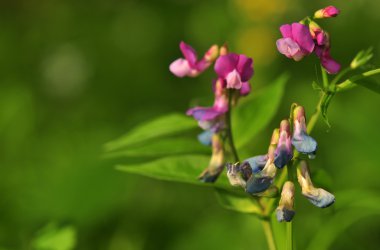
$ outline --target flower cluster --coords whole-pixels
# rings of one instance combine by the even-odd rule
[[[320,59],[322,65],[328,73],[335,74],[339,72],[341,67],[340,64],[333,59],[330,54],[331,43],[329,33],[321,28],[317,23],[308,17],[297,23],[285,24],[280,27],[280,31],[283,37],[277,40],[276,44],[279,52],[289,58],[299,61],[304,57],[313,53]],[[329,6],[314,13],[314,19],[335,17],[339,14],[339,10],[333,6]]]
[[[307,155],[310,158],[314,158],[317,148],[317,142],[307,133],[305,112],[303,107],[295,104],[293,108],[290,120],[293,126],[292,132],[289,120],[282,120],[279,129],[274,129],[267,154],[253,157],[245,160],[240,163],[231,164],[227,164],[227,175],[231,185],[236,186],[241,186],[248,193],[252,195],[261,195],[271,187],[274,181],[277,171],[290,163],[295,161],[294,157],[293,148],[299,153]],[[315,188],[312,184],[305,160],[300,164],[299,171],[297,171],[299,183],[302,189],[302,194],[306,197],[315,205],[319,207],[326,207],[332,204],[335,199],[333,195],[323,189]],[[280,202],[277,211],[277,217],[279,221],[290,221],[294,214],[293,206],[294,188],[294,183],[288,182],[283,185]]]
[[[215,61],[214,67],[217,77],[213,82],[214,102],[211,107],[201,107],[199,106],[189,109],[186,114],[193,117],[204,131],[197,137],[202,144],[212,146],[212,156],[209,165],[198,178],[205,182],[214,182],[223,170],[224,166],[224,153],[223,140],[226,128],[226,114],[229,110],[231,104],[236,102],[239,97],[248,95],[251,90],[250,84],[248,82],[253,75],[253,59],[241,54],[229,53],[226,44],[219,49],[218,45],[213,45],[204,56],[201,60],[197,60],[197,55],[194,49],[185,43],[181,41],[180,48],[184,57],[176,60],[170,65],[170,71],[175,75],[179,77],[189,76],[194,77],[198,75],[208,68]]]

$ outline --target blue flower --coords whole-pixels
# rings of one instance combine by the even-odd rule
[[[325,208],[331,205],[335,202],[335,196],[329,192],[321,188],[315,188],[311,180],[308,168],[306,161],[302,161],[299,166],[297,170],[297,173],[298,181],[302,189],[302,194],[314,205],[321,208]]]
[[[310,158],[313,158],[316,152],[317,148],[317,143],[312,137],[307,134],[306,121],[304,108],[301,106],[297,106],[294,110],[293,117],[294,115],[294,128],[292,142],[293,146],[295,147],[297,151],[304,154],[308,154]]]

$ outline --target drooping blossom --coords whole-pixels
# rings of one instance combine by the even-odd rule
[[[278,39],[276,43],[278,49],[280,53],[285,55],[286,57],[294,59],[296,61],[300,61],[303,57],[308,55],[312,53],[314,49],[314,43],[308,27],[306,25],[299,23],[294,23],[290,24],[281,25],[280,30],[283,38]]]
[[[290,129],[289,121],[287,120],[283,120],[280,125],[279,138],[277,146],[275,153],[275,158],[274,163],[276,167],[281,169],[282,168],[292,159],[293,155],[291,136]]]
[[[217,79],[214,84],[214,90],[215,98],[213,106],[209,107],[201,107],[199,106],[189,109],[186,114],[194,117],[198,121],[200,126],[205,130],[211,130],[212,132],[216,132],[223,128],[224,128],[224,120],[222,116],[228,111],[228,96],[225,89],[225,82],[221,79]]]
[[[180,58],[176,60],[170,64],[169,68],[172,73],[178,77],[183,77],[187,76],[191,77],[195,77],[197,76],[209,67],[218,55],[219,50],[217,45],[213,45],[205,54],[202,59],[198,60],[196,51],[189,45],[182,41],[180,44],[180,49],[184,57],[185,58]]]
[[[229,180],[231,185],[236,186],[241,186],[248,193],[255,195],[259,195],[269,189],[273,181],[273,179],[276,173],[276,168],[274,165],[274,154],[278,140],[278,129],[275,129],[273,133],[270,146],[266,155],[261,155],[249,158],[245,160],[240,164],[239,163],[231,164],[227,164],[227,176]]]
[[[218,76],[226,81],[226,87],[234,89],[241,89],[248,80],[252,77],[254,73],[253,66],[253,60],[250,58],[242,54],[229,53],[225,55],[221,55],[215,62],[214,68]]]
[[[319,19],[323,18],[327,18],[336,17],[340,12],[340,10],[334,6],[329,6],[315,12],[314,14],[314,18]]]
[[[317,143],[312,137],[308,135],[306,125],[306,120],[304,108],[302,106],[298,106],[294,108],[293,113],[293,123],[294,127],[293,132],[292,143],[298,152],[309,155],[309,157],[313,158],[315,154],[317,149]]]
[[[279,202],[279,206],[276,209],[276,216],[278,221],[280,222],[284,221],[289,222],[291,221],[295,214],[294,207],[294,202],[295,188],[293,182],[289,181],[287,181],[283,186],[283,188],[281,194],[281,198]]]
[[[324,208],[329,206],[335,202],[335,196],[329,192],[321,188],[315,188],[311,180],[308,168],[306,161],[301,161],[297,169],[297,175],[298,181],[302,189],[302,194],[314,205],[321,208]]]
[[[315,49],[314,51],[317,56],[320,60],[322,65],[329,74],[335,74],[339,72],[341,67],[340,64],[333,59],[330,54],[330,50],[331,46],[330,39],[328,32],[324,31],[318,24],[313,21],[311,21],[309,25],[310,31],[311,34],[315,43]]]
[[[222,171],[223,171],[224,167],[224,151],[223,142],[221,136],[218,134],[213,134],[212,137],[212,155],[208,166],[201,174],[198,178],[202,181],[205,182],[215,182]]]

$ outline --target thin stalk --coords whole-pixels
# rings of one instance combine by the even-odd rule
[[[229,89],[228,92],[228,111],[226,114],[226,126],[227,126],[226,130],[229,143],[235,162],[239,162],[240,161],[239,158],[234,142],[232,131],[231,118],[232,108],[232,104],[233,90]]]
[[[352,70],[351,67],[347,67],[341,71],[331,82],[331,85],[334,86],[335,86],[342,77],[350,71]]]
[[[262,224],[267,241],[269,250],[276,250],[276,246],[275,242],[274,237],[272,226],[270,220],[271,219],[263,219],[262,222]]]
[[[321,64],[321,69],[323,84],[323,88],[326,92],[328,89],[329,85],[328,76],[326,71],[322,66]]]
[[[293,250],[293,229],[292,222],[287,222],[286,225],[286,230],[287,234],[286,241],[286,249],[289,250]]]

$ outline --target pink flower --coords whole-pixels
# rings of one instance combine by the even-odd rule
[[[286,24],[281,26],[280,28],[283,38],[277,40],[276,44],[279,52],[289,58],[293,58],[296,61],[300,61],[303,57],[312,53],[314,49],[314,44],[313,39],[307,26],[299,23],[294,23],[292,24]]]
[[[253,67],[253,60],[244,55],[240,54],[228,53],[230,54],[220,56],[215,63],[214,68],[219,77],[226,81],[226,87],[228,88],[241,89],[245,83],[252,77],[254,72]]]
[[[327,18],[336,17],[340,12],[340,10],[333,6],[329,6],[315,12],[314,17],[315,18],[319,19],[322,18]]]
[[[340,64],[333,59],[330,54],[330,47],[331,47],[329,34],[325,31],[317,24],[315,22],[311,22],[309,26],[311,34],[314,40],[315,44],[315,49],[314,51],[317,56],[320,60],[322,65],[329,74],[335,74],[339,72],[341,67]]]
[[[185,58],[180,58],[171,63],[169,68],[172,73],[178,77],[182,77],[186,76],[193,77],[197,76],[201,73],[208,68],[218,55],[218,46],[214,45],[205,53],[204,57],[200,60],[197,59],[197,55],[195,50],[189,45],[182,41],[180,44],[180,49],[184,57]]]

